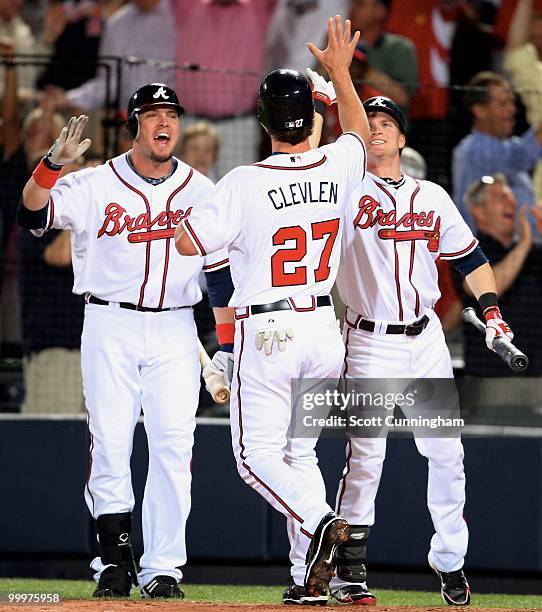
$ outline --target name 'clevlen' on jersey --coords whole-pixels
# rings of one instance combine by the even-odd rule
[[[352,191],[365,174],[365,149],[360,137],[346,132],[333,144],[299,154],[277,153],[252,166],[242,166],[230,172],[218,184],[211,200],[193,211],[182,223],[200,254],[207,255],[227,244],[232,278],[235,288],[230,305],[237,307],[274,302],[287,297],[329,295],[336,278],[340,256],[340,246],[345,208],[350,202]]]

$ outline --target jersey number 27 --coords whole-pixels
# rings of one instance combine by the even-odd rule
[[[307,253],[307,233],[300,225],[280,228],[273,236],[273,246],[282,246],[288,241],[295,241],[295,246],[277,250],[271,258],[272,282],[273,287],[303,285],[307,284],[307,266],[296,266],[290,273],[285,270],[285,263],[296,263],[301,261]],[[312,240],[321,240],[325,238],[318,266],[314,271],[314,282],[326,281],[330,274],[329,262],[339,229],[340,219],[335,219],[311,223]]]

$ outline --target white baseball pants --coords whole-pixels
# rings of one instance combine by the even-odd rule
[[[191,458],[200,380],[196,329],[191,308],[155,313],[121,309],[116,305],[86,304],[81,350],[84,393],[87,407],[90,438],[89,478],[85,490],[85,499],[94,519],[103,514],[130,512],[134,506],[130,467],[134,429],[142,408],[149,449],[149,464],[142,511],[144,553],[140,560],[140,584],[146,584],[156,575],[170,575],[179,580],[183,577],[179,567],[186,563],[185,528],[190,509]],[[92,564],[98,575],[104,567],[98,557]]]
[[[235,370],[230,404],[232,443],[239,473],[246,482],[289,519],[289,529],[305,551],[315,529],[325,514],[333,510],[325,501],[325,489],[315,453],[316,438],[293,438],[291,434],[292,405],[291,380],[297,378],[339,378],[344,356],[344,347],[332,307],[322,307],[310,312],[283,311],[252,315],[236,322],[235,347]],[[294,339],[288,341],[284,352],[279,351],[276,343],[270,356],[255,348],[255,339],[257,332],[271,325],[278,327],[292,327],[295,331]]]
[[[428,313],[430,321],[425,330],[418,336],[379,334],[351,328],[345,324],[343,334],[346,348],[345,375],[351,378],[452,378],[453,372],[450,357],[438,317],[432,311]],[[463,566],[468,543],[468,531],[463,515],[465,499],[465,478],[463,466],[463,448],[459,438],[425,438],[419,437],[414,439],[418,450],[428,461],[427,505],[430,512],[435,532],[431,540],[429,556],[434,566],[444,572],[455,571]],[[374,504],[381,476],[386,449],[386,440],[378,438],[351,438],[346,447],[347,463],[337,492],[337,511],[352,524],[372,526],[375,520]],[[346,584],[334,578],[333,588]],[[348,320],[355,320],[356,316],[348,310]]]

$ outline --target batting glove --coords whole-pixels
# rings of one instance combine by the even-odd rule
[[[513,339],[514,335],[510,327],[502,318],[499,308],[495,305],[490,307],[486,308],[483,314],[486,321],[486,330],[485,337],[486,343],[489,349],[493,350],[493,340],[496,338],[503,337],[511,341]]]
[[[257,351],[258,350],[264,349],[266,355],[271,355],[273,348],[273,342],[276,341],[280,352],[286,350],[286,344],[288,340],[292,340],[294,337],[294,329],[290,328],[279,328],[277,329],[267,329],[261,330],[256,333],[255,343]]]
[[[88,121],[87,115],[82,115],[76,118],[72,116],[67,125],[62,130],[59,137],[53,144],[48,152],[47,157],[52,164],[60,166],[76,161],[91,145],[91,140],[87,138],[80,142],[82,133]]]
[[[208,391],[207,379],[213,375],[218,375],[223,377],[226,384],[230,387],[233,376],[233,369],[234,359],[232,353],[218,350],[220,351],[216,351],[210,363],[203,368],[202,375],[206,383],[206,387]]]
[[[312,96],[314,100],[322,100],[326,105],[328,107],[336,103],[336,95],[332,81],[326,81],[325,78],[309,68],[307,68],[306,72],[310,81],[312,90]]]

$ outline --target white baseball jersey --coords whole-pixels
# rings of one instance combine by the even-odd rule
[[[439,298],[438,277],[435,261],[439,256],[443,259],[455,259],[466,255],[474,250],[478,243],[447,193],[437,184],[427,181],[419,181],[405,175],[402,183],[397,188],[368,172],[349,205],[346,215],[342,247],[342,255],[337,284],[343,302],[353,311],[370,320],[393,322],[412,322],[431,309]]]
[[[201,270],[216,270],[229,264],[226,251],[213,253],[204,260],[198,257],[179,257],[172,242],[175,228],[183,216],[189,214],[192,207],[209,198],[213,188],[212,181],[179,160],[175,172],[160,185],[152,185],[141,178],[129,165],[125,155],[121,155],[96,168],[85,169],[68,175],[57,182],[51,192],[47,228],[70,229],[72,233],[72,258],[74,274],[74,294],[90,293],[101,299],[116,302],[127,302],[146,307],[161,308],[190,306],[202,299],[197,277]]]
[[[340,242],[345,208],[350,203],[352,191],[365,174],[365,147],[358,136],[347,132],[333,144],[299,154],[276,154],[257,164],[240,167],[230,172],[218,183],[212,199],[202,206],[195,207],[188,218],[181,220],[201,256],[213,253],[227,244],[233,283],[235,290],[229,306],[245,306],[272,302],[288,297],[328,294],[334,284],[340,257]]]

